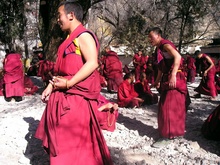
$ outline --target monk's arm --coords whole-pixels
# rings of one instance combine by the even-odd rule
[[[98,53],[95,40],[94,39],[91,35],[92,34],[87,33],[83,33],[78,37],[79,41],[79,44],[82,55],[85,60],[85,63],[79,71],[68,81],[67,82],[67,86],[70,87],[78,83],[86,78],[94,71],[98,68]]]
[[[171,77],[169,81],[169,86],[172,87],[176,87],[176,74],[179,68],[181,59],[181,56],[177,50],[173,48],[170,44],[165,44],[163,48],[172,56],[173,56],[174,60],[173,67],[171,74]]]
[[[210,65],[204,72],[206,72],[207,73],[213,66],[214,68],[214,63],[213,62],[209,56],[206,56],[206,58],[208,62]]]

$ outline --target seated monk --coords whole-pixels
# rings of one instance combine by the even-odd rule
[[[105,97],[100,94],[99,98],[98,99],[98,111],[96,112],[96,116],[98,120],[99,124],[101,128],[101,129],[106,130],[113,132],[114,131],[116,127],[116,123],[118,116],[118,104],[111,102],[105,98]]]
[[[157,94],[152,93],[152,90],[151,92],[150,88],[147,78],[146,80],[146,75],[143,71],[140,76],[140,80],[135,83],[134,86],[135,91],[138,93],[138,97],[143,99],[144,100],[143,105],[150,105],[158,103],[158,98]]]
[[[124,77],[124,80],[119,86],[117,95],[118,99],[118,105],[121,107],[129,107],[133,108],[136,107],[140,107],[141,105],[144,101],[143,99],[139,98],[137,93],[135,92],[133,83],[135,79],[135,73],[133,72],[129,72],[131,73],[127,73]]]

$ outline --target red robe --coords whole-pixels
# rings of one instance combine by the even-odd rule
[[[216,77],[215,75],[216,86],[217,92],[220,93],[220,59],[216,65]]]
[[[4,66],[3,64],[4,70],[4,74],[5,94],[8,99],[8,97],[19,96],[23,96],[24,94],[24,78],[23,65],[21,59],[21,55],[16,53],[11,53],[7,55],[6,56],[4,60]]]
[[[112,164],[111,157],[101,130],[95,115],[95,111],[98,107],[97,102],[100,92],[100,85],[98,72],[94,71],[92,74],[82,81],[67,90],[54,90],[51,94],[45,110],[36,132],[35,136],[43,141],[43,146],[49,150],[50,156],[50,165],[59,165],[63,164],[68,165],[99,165],[103,164],[110,165]],[[95,36],[81,25],[79,25],[61,45],[58,50],[58,54],[55,67],[55,73],[68,79],[75,75],[84,64],[81,55],[76,53],[79,48],[73,42],[78,36],[84,32],[90,33],[96,41],[98,47],[98,42]]]
[[[218,105],[215,109],[207,118],[203,124],[202,127],[201,131],[205,138],[209,139],[210,140],[215,140],[220,141],[220,105]]]
[[[137,93],[138,93],[138,97],[143,99],[144,101],[143,106],[144,104],[149,105],[158,103],[158,98],[157,94],[153,94],[151,90],[150,91],[150,87],[148,81],[149,80],[144,80],[142,84],[142,82],[138,81],[134,84],[134,88]]]
[[[174,45],[174,44],[167,40],[163,39],[160,44],[159,48],[162,56],[163,56],[163,60],[160,61],[159,68],[162,71],[163,75],[161,82],[161,94],[160,99],[158,105],[158,129],[161,136],[167,138],[173,138],[177,136],[183,136],[185,131],[185,127],[186,105],[186,101],[187,89],[185,76],[181,69],[182,64],[180,64],[180,66],[179,70],[176,75],[176,88],[174,89],[169,89],[169,85],[168,83],[171,71],[172,71],[173,63],[174,59],[170,57],[168,53],[163,49],[163,45],[165,44],[169,44],[174,48],[176,49]]]
[[[118,88],[118,87],[123,80],[122,64],[117,54],[113,51],[109,51],[103,60],[104,60],[103,65],[103,72],[105,79],[106,77],[107,83],[107,87],[108,91],[113,91],[117,92]]]
[[[201,94],[208,95],[214,97],[218,96],[217,95],[217,90],[215,84],[215,77],[216,71],[215,66],[211,68],[208,72],[206,77],[203,77],[198,87],[194,89],[196,90],[195,91]],[[204,53],[200,59],[201,63],[201,71],[203,72],[208,68],[210,64],[208,63],[206,58],[204,58],[208,55],[205,54]]]
[[[195,80],[196,72],[195,59],[192,57],[188,56],[186,60],[187,68],[187,82],[189,82],[193,83]]]
[[[118,116],[118,110],[114,110],[114,111],[107,109],[102,110],[104,111],[99,111],[97,108],[96,114],[98,121],[100,125],[101,129],[106,130],[113,132],[114,131],[116,127],[116,123]],[[100,94],[98,100],[98,107],[100,107],[107,104],[108,103],[110,103],[110,101],[105,98],[105,97]],[[112,104],[114,104],[113,102]]]
[[[52,75],[54,71],[53,72],[55,64],[55,63],[51,61],[45,60],[41,60],[39,63],[39,67],[37,76],[41,77],[44,83],[45,82],[47,84],[50,82],[48,81],[52,79],[51,78],[49,74],[48,75],[49,71]]]
[[[145,72],[146,66],[146,57],[142,55],[136,54],[135,54],[133,58],[133,61],[138,62],[138,64],[134,63],[133,64],[135,68],[135,80],[138,81],[140,77],[140,74],[143,72]]]
[[[125,80],[120,84],[117,95],[118,99],[118,105],[121,107],[132,107],[132,108],[136,106],[137,107],[139,107],[139,104],[137,100],[135,99],[133,99],[139,95],[135,92],[134,87],[134,85],[129,83],[128,80]]]
[[[35,85],[34,84],[31,79],[27,76],[24,76],[24,91],[25,95],[32,95],[36,92],[38,91],[38,87]]]

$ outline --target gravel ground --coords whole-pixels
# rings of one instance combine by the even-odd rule
[[[201,134],[201,127],[207,117],[219,104],[220,99],[219,95],[217,101],[209,101],[207,96],[202,95],[203,97],[199,99],[190,98],[192,102],[187,113],[186,124],[186,133],[184,137],[185,138],[172,140],[172,142],[168,146],[161,149],[157,149],[150,146],[159,138],[157,127],[157,105],[147,106],[140,108],[133,109],[123,108],[119,108],[119,118],[117,122],[117,129],[113,132],[103,131],[107,144],[109,147],[113,160],[116,165],[220,165],[220,143],[216,141],[211,141],[204,138]],[[44,152],[41,146],[41,141],[33,137],[44,109],[46,105],[40,101],[40,92],[31,96],[25,96],[23,102],[5,102],[3,97],[0,97],[0,139],[1,143],[0,148],[0,164],[5,165],[49,165],[48,155]],[[200,79],[196,77],[196,82],[192,84],[188,84],[188,88],[191,96],[195,94],[193,90],[198,84]],[[117,100],[116,94],[108,94],[104,88],[101,93],[113,101]],[[42,88],[42,83],[40,79],[36,77],[31,77],[35,84]],[[154,89],[153,92],[157,93]]]

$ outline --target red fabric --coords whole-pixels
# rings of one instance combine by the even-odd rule
[[[45,60],[41,60],[39,63],[39,67],[37,76],[41,77],[44,82],[48,83],[51,78],[49,74],[47,73],[51,72],[52,75],[54,71],[53,72],[55,64],[55,63],[51,61]]]
[[[133,58],[133,61],[137,62],[139,64],[133,63],[133,64],[135,68],[135,79],[136,81],[139,80],[141,72],[145,72],[146,66],[146,57],[142,55],[136,54],[135,54]]]
[[[202,127],[201,131],[205,138],[212,140],[218,140],[219,142],[220,138],[220,105],[218,105],[215,109],[207,118],[203,124]]]
[[[132,107],[136,106],[139,107],[139,105],[138,101],[134,99],[134,98],[138,96],[139,95],[135,92],[133,84],[131,84],[127,81],[129,80],[125,80],[120,84],[117,95],[118,99],[118,105],[121,107]]]
[[[19,96],[23,96],[24,94],[24,78],[23,65],[21,59],[21,55],[16,53],[10,53],[5,57],[3,66],[4,68],[4,77],[5,89],[5,93],[6,97]]]
[[[196,90],[195,91],[201,94],[208,95],[214,97],[218,96],[217,95],[217,90],[215,84],[215,77],[216,71],[215,66],[211,68],[208,72],[206,77],[203,77],[198,87],[194,89]],[[203,72],[209,67],[209,63],[208,63],[206,58],[204,58],[208,55],[204,54],[203,54],[201,58],[201,68]]]
[[[109,51],[103,59],[103,67],[104,77],[106,78],[107,82],[107,88],[108,90],[117,91],[118,89],[118,87],[123,80],[122,64],[117,54],[113,51]]]
[[[38,87],[36,85],[35,86],[31,79],[27,76],[24,76],[24,93],[27,95],[33,95],[36,91],[37,93]]]
[[[193,83],[195,80],[196,72],[195,59],[192,57],[188,56],[186,61],[187,65],[187,81]]]
[[[142,82],[138,81],[134,84],[134,88],[137,93],[138,93],[138,97],[143,99],[144,101],[145,102],[141,105],[149,105],[158,103],[158,96],[155,94],[153,94],[148,83],[148,80],[144,80],[142,84]]]
[[[101,128],[101,129],[106,130],[113,132],[115,130],[116,126],[116,122],[119,114],[118,115],[118,110],[105,109],[102,111],[97,110],[96,112],[96,116]],[[105,98],[105,97],[100,94],[99,98],[98,99],[98,107],[100,107],[109,103],[111,102]],[[114,104],[113,102],[112,104]]]
[[[167,40],[162,40],[161,42],[161,46],[159,47],[161,55],[163,56],[163,60],[160,61],[160,63],[159,67],[163,74],[163,76],[161,82],[161,94],[160,99],[158,105],[158,129],[161,136],[167,138],[173,138],[177,136],[181,136],[184,135],[185,129],[186,106],[186,101],[187,89],[185,76],[183,72],[177,72],[176,77],[176,88],[174,89],[169,89],[168,84],[169,79],[173,66],[173,59],[168,59],[170,58],[165,50],[163,50],[163,45],[165,44],[169,44],[175,49],[176,49],[174,45],[174,44]],[[181,62],[179,69],[183,67]]]
[[[57,165],[63,164],[67,165],[98,165],[102,164],[111,165],[112,163],[111,157],[104,138],[101,131],[99,124],[96,118],[94,110],[98,108],[97,101],[100,91],[100,87],[99,76],[96,70],[89,77],[75,85],[67,91],[63,90],[53,91],[51,94],[45,110],[36,132],[35,136],[43,141],[43,146],[49,150],[50,156],[50,165]],[[96,39],[92,33],[88,31],[81,25],[76,28],[76,29],[60,46],[58,50],[58,55],[55,67],[55,74],[65,77],[69,79],[76,74],[83,65],[83,61],[81,56],[75,53],[76,48],[72,41],[82,33],[85,32],[89,32]],[[98,48],[98,41],[97,46]]]

